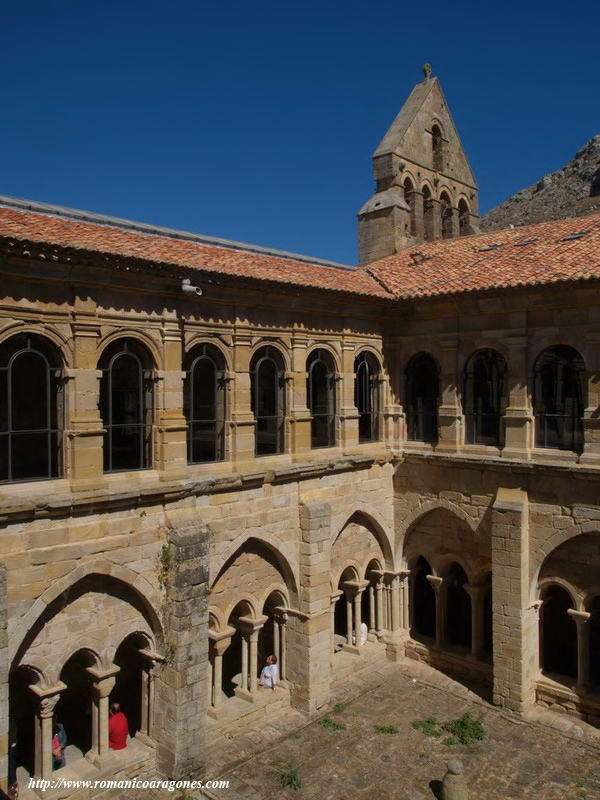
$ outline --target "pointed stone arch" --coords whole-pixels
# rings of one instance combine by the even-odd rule
[[[332,548],[344,529],[352,522],[361,524],[371,532],[380,545],[387,569],[393,569],[395,561],[394,556],[393,538],[383,517],[371,506],[366,504],[359,504],[354,506],[351,514],[338,515],[332,522],[331,546]]]
[[[65,576],[51,585],[33,604],[27,613],[14,622],[14,628],[22,632],[21,636],[15,636],[16,630],[12,630],[9,639],[9,663],[13,663],[36,624],[51,604],[73,587],[89,576],[100,576],[109,577],[134,594],[139,600],[148,617],[148,621],[158,640],[162,637],[162,627],[158,611],[160,604],[159,592],[149,582],[146,578],[126,567],[101,560],[95,560],[81,565]]]
[[[209,571],[209,583],[212,588],[227,562],[250,540],[267,547],[278,563],[291,596],[290,601],[296,601],[298,594],[298,565],[296,556],[290,545],[279,540],[274,536],[265,532],[258,535],[249,531],[245,531],[234,540],[217,556],[211,560]]]

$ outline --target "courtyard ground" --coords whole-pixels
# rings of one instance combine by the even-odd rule
[[[291,721],[266,719],[252,731],[246,731],[228,754],[222,753],[223,760],[237,758],[237,763],[211,772],[211,777],[229,778],[230,789],[215,791],[210,796],[230,800],[277,797],[317,800],[424,800],[437,797],[448,759],[458,756],[463,762],[472,800],[519,800],[524,797],[539,800],[600,799],[600,748],[572,737],[554,730],[504,714],[458,684],[424,666],[403,663],[369,669],[369,689],[356,697],[357,688],[365,677],[357,675],[355,684],[336,688],[338,705],[322,718],[290,734],[283,731]],[[457,718],[466,712],[483,721],[485,738],[469,745],[445,743],[449,736],[430,737],[411,724],[432,717],[441,722]],[[294,767],[302,785],[295,791],[281,786],[280,773]],[[567,719],[560,720],[564,728],[568,729]],[[390,732],[377,731],[387,725]]]

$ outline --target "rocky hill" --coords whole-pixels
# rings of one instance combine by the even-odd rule
[[[549,220],[581,215],[594,210],[600,210],[600,134],[597,134],[580,149],[572,160],[565,166],[543,177],[535,184],[520,191],[480,218],[480,226],[482,231],[494,230]]]

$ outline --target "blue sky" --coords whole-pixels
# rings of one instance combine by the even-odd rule
[[[356,212],[372,192],[370,155],[421,74],[421,63],[429,61],[441,81],[479,185],[482,212],[566,162],[600,127],[597,50],[600,4],[592,2],[458,2],[321,1],[194,2],[34,0],[4,5],[0,39],[2,58],[2,123],[0,127],[0,193],[61,204],[356,264]]]

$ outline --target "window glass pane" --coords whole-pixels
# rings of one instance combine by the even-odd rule
[[[256,421],[256,452],[258,456],[280,453],[280,420],[276,417],[258,417]]]
[[[39,430],[47,427],[48,419],[47,397],[48,393],[48,370],[46,361],[42,356],[30,351],[26,351],[16,357],[12,364],[11,375],[11,389],[13,430]]]
[[[11,461],[12,471],[11,480],[19,480],[51,477],[50,444],[48,434],[44,433],[14,433],[11,437]]]
[[[257,401],[256,416],[274,416],[279,413],[278,404],[278,371],[275,363],[269,359],[264,359],[260,364],[257,373]]]
[[[8,371],[5,369],[0,369],[0,431],[8,431],[8,420],[9,416],[8,407]]]
[[[326,414],[314,416],[311,423],[311,442],[313,448],[324,447],[328,447],[334,444],[334,416]]]
[[[112,364],[112,419],[110,420],[113,425],[130,425],[142,422],[141,383],[141,368],[139,362],[134,356],[125,353],[119,355]]]
[[[437,439],[437,410],[439,389],[438,384],[437,368],[434,361],[428,356],[415,357],[409,366],[408,375],[408,440],[436,443]]]
[[[214,420],[216,417],[215,398],[216,382],[216,368],[213,362],[207,358],[202,358],[196,363],[193,373],[193,401],[192,418],[196,420]]]
[[[190,443],[190,460],[194,463],[211,462],[217,460],[218,456],[217,451],[217,426],[215,422],[192,422],[189,427]]]
[[[311,370],[311,410],[313,414],[328,414],[330,407],[330,389],[329,372],[325,363],[321,361],[317,361],[313,366]]]
[[[0,481],[6,481],[10,479],[9,470],[9,455],[10,439],[8,435],[0,433]]]
[[[141,425],[136,425],[132,426],[113,426],[110,432],[110,436],[112,440],[112,464],[109,468],[116,471],[121,470],[126,470],[139,469],[144,466],[142,452],[142,442],[145,426]],[[108,449],[109,448],[105,448],[105,453]]]

